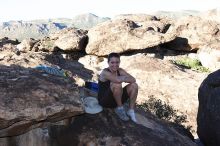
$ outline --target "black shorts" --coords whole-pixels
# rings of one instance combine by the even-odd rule
[[[117,107],[117,104],[113,96],[113,94],[110,88],[108,88],[106,92],[105,90],[105,93],[100,97],[98,97],[99,103],[101,106],[108,108],[113,108]],[[129,96],[126,89],[126,85],[123,89],[122,100],[122,104],[126,102],[129,98]]]

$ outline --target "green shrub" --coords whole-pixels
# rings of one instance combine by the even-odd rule
[[[152,96],[150,96],[148,100],[141,104],[137,105],[137,107],[144,110],[145,111],[151,112],[154,115],[160,119],[166,120],[183,126],[187,129],[190,130],[191,128],[191,126],[185,127],[183,124],[187,123],[187,115],[184,114],[175,109],[171,106],[166,103],[161,101],[160,99],[156,99]]]
[[[201,63],[198,59],[184,58],[181,59],[173,61],[173,63],[178,65],[183,66],[190,69],[196,70],[202,72],[209,72],[208,68],[203,67]]]

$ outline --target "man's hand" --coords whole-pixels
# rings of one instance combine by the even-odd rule
[[[123,75],[122,76],[118,76],[118,77],[121,82],[132,83],[136,82],[135,78],[129,75],[130,76]]]

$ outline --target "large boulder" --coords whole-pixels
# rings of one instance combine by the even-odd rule
[[[87,31],[81,29],[71,28],[65,28],[67,29],[63,29],[50,34],[50,35],[39,40],[30,39],[26,39],[21,42],[21,43],[17,45],[17,49],[22,52],[34,51],[35,52],[41,51],[48,52],[54,52],[58,50],[59,49],[66,51],[80,51],[85,50],[86,44],[87,46],[88,40]]]
[[[39,41],[40,40],[36,40],[32,38],[28,39],[24,39],[21,43],[17,45],[17,49],[22,52],[26,52],[31,51],[35,43]]]
[[[64,29],[55,33],[50,35],[51,39],[53,39],[57,38],[55,42],[54,43],[55,47],[57,47],[61,49],[61,50],[70,51],[78,51],[85,50],[85,48],[88,42],[87,31],[81,30],[83,29],[67,28],[69,29]]]
[[[198,57],[200,61],[203,66],[208,68],[213,71],[214,71],[220,68],[220,41],[216,42],[211,42],[200,49],[199,49],[197,53],[198,55]]]
[[[210,42],[215,41],[220,39],[220,24],[216,22],[207,20],[205,20],[202,18],[195,16],[188,16],[178,20],[174,23],[176,24],[169,29],[172,30],[172,29],[176,31],[177,37],[176,39],[166,44],[165,47],[169,48],[170,49],[186,51],[198,50],[199,49]]]
[[[71,80],[66,79],[62,77],[46,74],[35,69],[27,68],[15,65],[7,66],[1,65],[0,68],[0,108],[0,137],[11,136],[20,134],[26,132],[26,131],[40,126],[46,123],[55,122],[70,117],[81,114],[84,112],[79,93],[77,85]]]
[[[150,27],[148,23],[148,27],[141,26],[130,20],[126,19],[120,20],[122,19],[114,19],[116,20],[107,21],[96,26],[89,30],[88,34],[89,40],[89,42],[86,48],[86,50],[87,54],[91,54],[99,56],[103,56],[107,55],[112,52],[122,53],[127,51],[144,49],[157,46],[166,42],[168,42],[175,39],[175,34],[170,32],[171,33],[161,33],[156,30],[154,30],[154,26]]]
[[[197,132],[199,137],[203,143],[207,146],[219,146],[220,144],[220,94],[220,70],[218,70],[208,75],[208,76],[202,83],[200,87],[199,88],[199,92],[198,96],[199,100],[199,106],[197,118],[198,127]]]
[[[34,51],[35,52],[55,52],[57,49],[54,44],[56,39],[52,39],[48,37],[45,37],[43,38],[36,43],[34,45],[30,50]]]
[[[113,110],[109,109],[104,109],[101,113],[93,115],[87,114],[82,115],[78,116],[72,118],[69,125],[54,125],[46,127],[43,129],[36,129],[29,132],[25,134],[15,137],[4,138],[0,139],[0,144],[6,144],[3,146],[14,146],[16,143],[16,146],[28,146],[32,145],[51,146],[103,146],[101,145],[110,146],[159,146],[163,145],[176,146],[196,146],[196,144],[186,135],[179,133],[173,126],[166,123],[157,119],[149,113],[137,113],[137,118],[143,122],[139,124],[136,124],[130,121],[126,122],[121,121],[116,115]],[[12,141],[8,144],[7,141]],[[180,131],[184,131],[183,129]]]
[[[157,18],[156,16],[144,14],[120,14],[122,15],[118,15],[112,19],[121,19],[121,20],[125,19],[133,21],[140,26],[142,26],[144,28],[151,29],[157,32],[163,33],[167,33],[166,32],[170,26],[171,25],[169,21],[168,20],[168,19]]]
[[[59,142],[59,145],[69,146],[74,143],[76,145],[108,145],[106,146],[115,145],[120,145],[143,146],[159,146],[163,145],[176,146],[195,146],[195,143],[186,136],[182,135],[172,128],[171,128],[166,124],[153,118],[150,118],[150,114],[144,113],[146,114],[145,119],[147,117],[146,126],[135,124],[132,122],[124,122],[119,119],[115,114],[113,110],[105,110],[99,114],[95,115],[88,115],[76,117],[73,122],[70,126],[66,128],[58,127],[51,128],[52,134],[54,133],[56,135],[51,135],[53,138],[52,142],[54,143],[54,146],[59,146],[55,144]],[[66,136],[65,133],[70,133],[68,134],[72,136]]]
[[[0,100],[0,137],[9,136],[20,134],[37,127],[39,127],[50,124],[52,122],[59,121],[65,118],[71,117],[80,114],[84,112],[80,99],[77,85],[83,85],[85,80],[90,79],[92,72],[84,68],[83,65],[76,61],[66,60],[60,53],[54,54],[51,52],[33,52],[26,48],[22,51],[18,49],[15,45],[5,42],[3,46],[0,46],[0,95],[1,93]],[[45,72],[40,72],[34,68],[38,65],[41,64],[53,67],[59,67],[67,71],[71,75],[70,78],[66,78],[48,74]],[[23,44],[28,46],[28,42]]]

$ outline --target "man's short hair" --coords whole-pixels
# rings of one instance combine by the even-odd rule
[[[110,53],[108,56],[108,63],[112,57],[115,57],[120,59],[120,55],[118,53],[112,52],[114,53]]]

